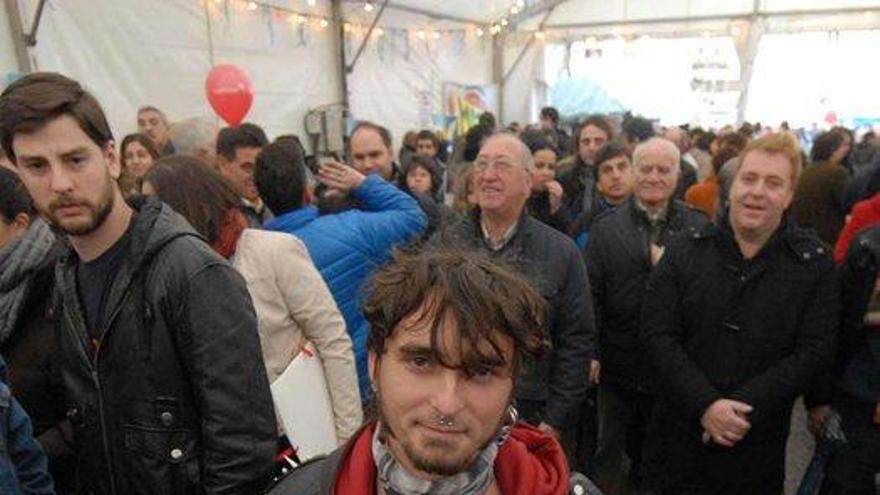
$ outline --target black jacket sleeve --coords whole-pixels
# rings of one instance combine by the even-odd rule
[[[206,494],[226,494],[255,493],[267,481],[273,466],[276,436],[275,416],[257,330],[257,320],[244,280],[228,264],[212,263],[193,273],[188,279],[182,299],[185,303],[180,323],[183,360],[187,365],[195,397],[201,411],[203,453],[203,488]]]
[[[564,265],[563,282],[558,303],[551,309],[555,331],[551,332],[554,347],[549,387],[550,394],[546,414],[546,422],[557,429],[566,424],[566,419],[582,400],[587,392],[589,364],[591,360],[596,358],[594,330],[595,326],[589,281],[583,261],[574,244],[570,243],[572,248],[566,250],[567,258]]]
[[[714,402],[722,397],[705,375],[689,357],[685,349],[684,337],[685,333],[682,321],[682,300],[685,289],[682,283],[686,278],[682,272],[687,244],[676,241],[667,248],[665,254],[653,270],[647,286],[641,312],[641,340],[646,358],[660,388],[659,394],[667,397],[675,405],[681,408],[693,419],[699,421],[706,409]]]

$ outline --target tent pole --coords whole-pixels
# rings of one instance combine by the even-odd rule
[[[506,36],[502,33],[493,37],[492,48],[492,64],[493,80],[497,88],[498,115],[497,121],[499,124],[503,123],[504,113],[504,85],[503,62],[503,38]]]
[[[19,71],[26,74],[32,72],[34,68],[29,54],[28,45],[26,42],[27,36],[23,28],[23,21],[17,0],[5,0],[4,4],[7,12],[11,35]]]
[[[352,73],[366,46],[372,35],[377,24],[381,18],[388,4],[388,0],[384,0],[383,4],[374,18],[351,63],[347,65],[345,69],[347,73]]]
[[[342,9],[342,0],[331,0],[332,17],[336,28],[337,35],[333,37],[338,59],[337,67],[339,80],[339,92],[343,107],[347,111],[349,111],[349,94],[347,77],[344,35],[345,37]]]

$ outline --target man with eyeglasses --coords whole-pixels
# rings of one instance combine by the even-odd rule
[[[436,237],[487,252],[493,257],[503,260],[523,274],[550,304],[550,311],[545,330],[554,350],[544,359],[527,361],[517,386],[516,405],[522,418],[561,440],[567,451],[571,454],[576,410],[586,394],[590,369],[598,366],[594,349],[594,329],[592,304],[585,266],[576,246],[571,239],[528,215],[525,207],[531,191],[531,169],[534,165],[532,156],[527,146],[514,135],[501,133],[490,136],[484,143],[474,163],[477,202],[479,207],[472,217],[450,226]]]

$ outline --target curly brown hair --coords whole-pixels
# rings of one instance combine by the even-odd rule
[[[544,331],[547,307],[545,300],[515,271],[479,252],[467,250],[441,242],[436,244],[395,251],[392,262],[377,271],[366,287],[367,298],[362,311],[372,327],[367,340],[367,349],[380,357],[386,350],[386,344],[404,319],[416,315],[420,318],[413,324],[428,323],[431,329],[431,348],[436,361],[449,368],[459,368],[470,374],[490,363],[508,367],[515,381],[524,357],[540,357],[550,350],[550,343]],[[443,321],[450,317],[456,322],[460,336],[461,363],[451,363],[441,350]],[[511,339],[514,351],[511,363],[505,359],[499,339]]]

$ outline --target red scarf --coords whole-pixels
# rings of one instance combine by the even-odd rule
[[[212,246],[215,251],[226,259],[230,259],[235,253],[236,247],[239,239],[244,230],[248,227],[248,221],[244,214],[237,208],[233,208],[227,211],[217,237]]]
[[[495,460],[494,473],[499,489],[503,495],[567,495],[570,490],[570,474],[565,455],[560,444],[554,439],[525,423],[518,423],[511,432],[510,436],[501,447]],[[362,429],[348,447],[337,476],[334,493],[338,495],[372,495],[376,493],[377,470],[372,455],[372,441],[375,423],[371,423]]]

